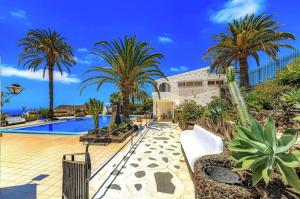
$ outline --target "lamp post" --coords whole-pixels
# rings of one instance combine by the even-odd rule
[[[20,86],[21,85],[16,83],[11,85],[10,85],[6,87],[8,91],[9,92],[6,92],[2,91],[2,82],[0,78],[0,124],[1,124],[2,118],[2,107],[4,102],[2,101],[4,96],[8,99],[13,96],[16,95],[20,94],[23,90],[24,89]],[[2,76],[2,69],[1,71],[2,63],[2,58],[0,55],[0,77]]]
[[[2,121],[2,107],[5,102],[3,102],[3,98],[4,96],[7,100],[8,99],[13,96],[15,96],[19,94],[23,91],[23,88],[18,84],[12,84],[8,86],[6,86],[7,92],[1,90],[1,80],[0,82],[0,121]]]

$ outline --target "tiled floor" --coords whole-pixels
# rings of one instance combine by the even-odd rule
[[[128,199],[148,199],[152,198],[169,199],[194,199],[194,187],[181,150],[179,138],[181,132],[176,124],[164,123],[151,125],[149,129],[144,131],[135,137],[133,148],[129,145],[126,147],[95,176],[90,182],[90,196],[97,198],[117,199],[121,198]],[[5,134],[0,138],[1,146],[1,153],[0,199],[30,199],[61,198],[62,168],[61,164],[63,154],[84,152],[85,148],[78,140],[79,136],[49,135],[11,134]],[[92,171],[94,172],[116,151],[123,145],[121,144],[111,144],[106,146],[93,146],[90,148],[92,163]],[[99,189],[102,184],[104,185]]]
[[[1,157],[0,166],[0,199],[41,199],[50,198],[52,199],[61,198],[62,168],[62,160],[63,154],[76,153],[85,152],[85,146],[79,142],[79,136],[51,135],[42,135],[20,134],[6,134],[0,138],[1,149],[0,153]],[[91,146],[90,149],[92,161],[92,169],[98,167],[116,151],[121,147],[121,144],[111,144],[106,146]]]
[[[128,148],[124,150],[102,171],[91,181],[90,188],[90,194],[96,196],[93,198],[117,199],[121,198],[128,199],[159,199],[194,199],[194,186],[184,159],[181,149],[179,138],[181,132],[176,124],[166,123],[159,123],[161,124],[152,125],[149,130],[142,133],[136,140],[136,144],[132,149]],[[103,186],[99,191],[99,187],[103,184]],[[110,173],[112,173],[111,177],[108,178]]]

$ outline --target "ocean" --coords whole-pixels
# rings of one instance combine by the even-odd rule
[[[20,109],[4,109],[6,108],[2,109],[2,113],[8,114],[10,116],[17,116],[22,115],[22,114],[27,112],[28,111],[33,109],[25,109],[23,113],[23,109],[19,108]]]

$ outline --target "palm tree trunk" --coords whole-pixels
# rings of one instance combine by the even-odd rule
[[[52,119],[53,119],[54,114],[53,107],[54,91],[54,73],[53,75],[54,71],[53,66],[49,66],[49,99],[50,97],[49,104],[49,118]]]
[[[127,91],[122,91],[123,103],[123,113],[124,119],[128,119],[129,117],[129,92]]]
[[[248,70],[248,66],[247,57],[242,57],[239,62],[240,62],[240,83],[241,87],[243,87],[247,89],[248,88],[249,88]]]

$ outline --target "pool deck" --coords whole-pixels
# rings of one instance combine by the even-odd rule
[[[134,144],[132,149],[130,143],[107,164],[90,182],[90,197],[94,195],[98,198],[117,199],[121,196],[125,199],[153,198],[168,199],[190,199],[194,198],[194,189],[193,182],[191,178],[182,153],[179,139],[181,131],[177,124],[167,123],[152,124],[149,129],[144,131],[134,138]],[[0,198],[11,199],[57,199],[62,197],[62,158],[64,154],[77,153],[85,152],[85,146],[79,142],[79,135],[56,135],[22,134],[4,133],[4,137],[0,137],[1,146],[0,173]],[[115,153],[119,149],[124,145],[122,144],[110,144],[106,146],[91,146],[90,149],[92,164],[92,174]],[[109,180],[102,184],[108,176]]]
[[[64,154],[75,153],[80,153],[85,151],[85,146],[79,142],[79,136],[69,135],[58,135],[22,134],[4,133],[2,138],[0,136],[1,147],[0,156],[0,198],[11,199],[51,199],[61,198],[62,192],[62,158]],[[92,170],[94,170],[98,167],[121,147],[123,144],[110,144],[106,146],[91,146],[90,149],[92,161]]]

